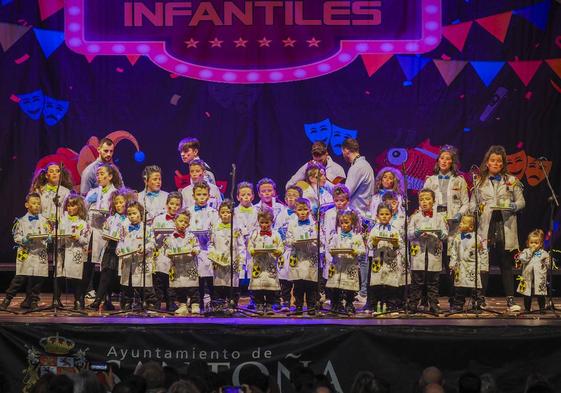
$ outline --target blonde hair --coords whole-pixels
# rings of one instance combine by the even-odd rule
[[[528,235],[526,243],[526,247],[527,245],[528,247],[530,238],[535,237],[537,237],[539,240],[542,247],[543,247],[545,235],[544,231],[540,229],[533,229]]]

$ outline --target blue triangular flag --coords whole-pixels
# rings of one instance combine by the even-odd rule
[[[494,61],[471,61],[470,63],[478,75],[486,86],[489,86],[495,78],[506,62]]]
[[[530,6],[516,10],[513,10],[513,13],[523,17],[542,30],[546,29],[550,7],[550,0],[546,0],[542,2],[535,5]]]
[[[64,42],[64,33],[61,31],[46,30],[37,28],[34,28],[33,30],[46,58],[49,58],[52,53]]]
[[[13,0],[1,0],[0,3],[1,6],[4,6],[8,4],[13,2]]]
[[[396,56],[403,71],[407,79],[407,80],[411,81],[423,68],[427,63],[431,61],[431,59],[418,56]]]

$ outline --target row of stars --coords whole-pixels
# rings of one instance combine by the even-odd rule
[[[232,41],[235,45],[236,48],[246,48],[250,40],[245,40],[241,37],[236,40]],[[222,44],[226,41],[218,39],[216,36],[214,39],[208,42],[211,46],[211,48],[222,48]],[[261,39],[256,41],[259,45],[259,47],[270,47],[273,40],[264,37]],[[194,38],[190,38],[188,41],[184,41],[188,48],[198,48],[198,44],[202,41],[195,40]],[[284,47],[292,47],[294,48],[297,41],[289,37],[288,37],[282,41]],[[319,48],[321,40],[317,40],[314,36],[310,40],[306,40],[308,47],[315,47]]]

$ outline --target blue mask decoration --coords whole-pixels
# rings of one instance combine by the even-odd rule
[[[317,141],[321,141],[328,145],[331,137],[332,131],[332,125],[330,119],[325,119],[316,123],[304,124],[305,133],[309,140],[313,143]]]
[[[33,120],[38,120],[41,116],[43,110],[45,99],[44,94],[41,89],[30,93],[17,95],[20,100],[19,105],[23,112]]]
[[[66,114],[69,108],[69,102],[62,100],[57,100],[51,97],[45,96],[45,102],[43,112],[44,120],[47,125],[52,126],[58,123]]]
[[[335,125],[332,126],[331,145],[332,151],[339,156],[342,154],[342,145],[345,140],[349,138],[357,138],[358,130],[353,130],[345,129]]]

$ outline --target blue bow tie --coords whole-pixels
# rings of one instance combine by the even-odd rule
[[[35,220],[39,220],[39,216],[37,215],[29,215],[28,218],[29,221],[31,222]]]
[[[298,224],[299,226],[308,225],[310,224],[310,220],[308,219],[300,221],[299,219]]]
[[[127,216],[123,214],[124,215],[119,215],[119,217],[120,221],[124,221],[127,217]]]
[[[352,238],[352,233],[350,232],[341,232],[341,236],[344,240],[344,238],[350,238],[348,239]]]
[[[392,228],[390,224],[378,224],[380,229],[384,230],[391,231]]]
[[[501,175],[495,175],[493,176],[489,176],[490,181],[491,180],[500,181],[502,179]]]
[[[461,233],[461,237],[462,241],[464,239],[470,239],[472,238],[471,234],[467,233]]]
[[[128,228],[129,232],[135,231],[140,229],[140,224],[136,224],[132,225],[128,225],[130,226]]]
[[[295,213],[296,212],[292,209],[289,208],[287,209],[288,215],[291,215]]]
[[[324,188],[320,188],[319,191],[320,195],[324,193],[325,189],[324,191]]]
[[[392,190],[384,189],[380,189],[379,192],[379,194],[383,196],[386,192],[390,191]]]
[[[207,208],[206,204],[205,206],[203,206],[195,205],[194,208],[195,211],[200,211]]]
[[[541,250],[534,253],[536,254],[533,255],[540,257],[542,253]]]
[[[151,197],[157,197],[159,195],[159,191],[148,191],[146,194],[146,196]]]
[[[448,175],[438,175],[438,179],[443,179],[447,180],[450,179],[450,176]]]

